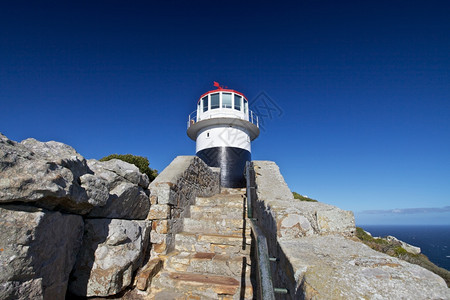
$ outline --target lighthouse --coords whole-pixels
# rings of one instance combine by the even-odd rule
[[[209,91],[200,96],[197,103],[197,109],[188,116],[187,134],[192,140],[196,141],[196,155],[200,158],[208,165],[212,167],[219,167],[221,170],[221,185],[224,187],[236,188],[245,186],[244,170],[246,161],[251,161],[251,143],[260,133],[258,121],[258,116],[248,109],[248,99],[240,92],[230,89],[221,87],[216,81],[214,85],[217,89]]]

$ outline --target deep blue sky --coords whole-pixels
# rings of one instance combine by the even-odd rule
[[[87,158],[100,158],[112,153],[130,153],[148,157],[152,167],[161,171],[176,155],[194,155],[196,145],[186,135],[187,115],[194,110],[198,96],[212,88],[215,81],[244,93],[251,101],[263,90],[269,96],[268,107],[273,110],[271,117],[259,99],[249,105],[264,115],[264,129],[253,145],[253,160],[275,160],[292,190],[354,212],[358,224],[450,224],[450,191],[450,1],[315,1],[245,1],[141,1],[1,1],[0,6],[0,132],[17,142],[30,136],[42,141],[55,140],[69,144]]]

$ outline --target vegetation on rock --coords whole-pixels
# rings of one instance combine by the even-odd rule
[[[391,256],[397,257],[403,260],[420,266],[442,277],[450,288],[450,271],[439,267],[434,264],[423,254],[414,254],[407,251],[401,246],[400,242],[394,241],[389,241],[383,238],[375,238],[368,234],[361,227],[356,227],[356,237],[364,243],[373,249],[380,252],[387,254]]]
[[[149,163],[148,158],[140,156],[137,156],[129,154],[112,154],[107,156],[100,159],[100,161],[107,161],[113,159],[119,159],[126,162],[130,163],[134,165],[139,169],[141,173],[145,174],[149,177],[150,181],[150,182],[154,180],[158,174],[158,171],[149,167]]]
[[[309,198],[309,197],[301,195],[295,192],[292,192],[293,195],[295,199],[297,199],[301,201],[315,202],[319,202],[317,200]]]

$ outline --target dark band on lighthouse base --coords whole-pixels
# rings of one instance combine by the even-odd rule
[[[196,153],[198,157],[202,159],[208,166],[221,168],[221,186],[232,188],[240,188],[246,186],[244,172],[246,161],[251,161],[251,153],[247,150],[235,147],[214,147],[201,150]]]

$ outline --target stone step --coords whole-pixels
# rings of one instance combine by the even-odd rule
[[[209,197],[196,197],[195,205],[198,206],[210,206],[231,207],[240,207],[242,208],[244,204],[244,198],[240,195],[215,195],[217,196]]]
[[[235,255],[233,256],[215,253],[201,252],[182,252],[167,258],[166,263],[166,270],[174,272],[184,272],[219,275],[235,277],[239,278],[243,276],[250,276],[250,259],[245,255]]]
[[[175,249],[181,252],[198,252],[217,253],[233,255],[234,254],[249,254],[251,241],[250,235],[246,235],[244,240],[242,235],[223,235],[207,233],[202,233],[182,232],[175,235]]]
[[[242,218],[236,218],[218,219],[216,218],[202,219],[184,218],[183,231],[187,232],[200,233],[208,233],[230,235],[237,235],[242,234],[243,230],[250,231],[250,225],[248,221]]]
[[[191,219],[228,219],[232,218],[245,217],[246,215],[243,207],[232,206],[228,207],[216,206],[191,206],[190,211],[191,215],[190,216]]]
[[[221,189],[221,193],[219,194],[245,194],[246,192],[246,188],[226,188],[222,187]]]
[[[241,279],[227,276],[182,272],[163,272],[153,279],[156,279],[152,282],[151,295],[153,299],[177,299],[252,299],[253,292],[251,282],[247,280],[241,283]]]

